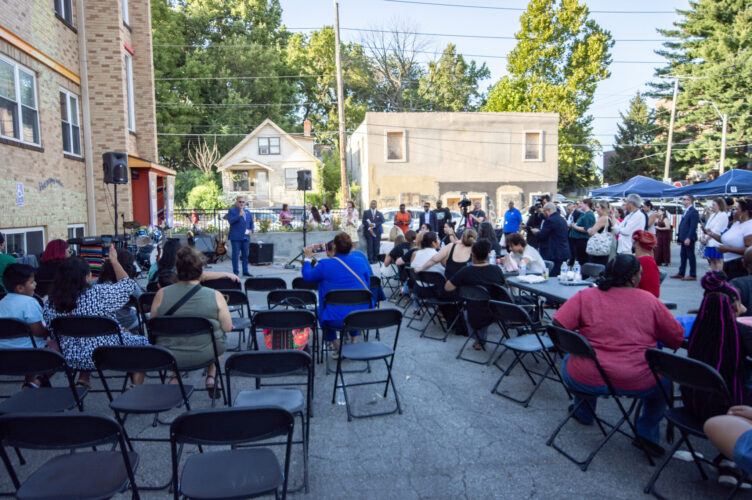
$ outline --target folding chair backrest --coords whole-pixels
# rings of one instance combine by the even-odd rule
[[[416,274],[416,278],[421,282],[425,284],[430,286],[434,291],[439,291],[443,290],[446,282],[445,276],[440,273],[432,271],[421,271]]]
[[[242,291],[237,289],[217,289],[222,295],[227,303],[228,306],[248,306],[248,298],[246,294]]]
[[[160,346],[100,346],[93,351],[92,358],[96,367],[100,370],[107,370],[123,372],[143,372],[163,370],[177,370],[176,360],[169,350]]]
[[[76,338],[83,338],[110,335],[116,335],[121,338],[120,328],[117,322],[108,318],[93,316],[59,316],[51,321],[50,328],[56,336],[64,336]]]
[[[151,311],[152,304],[156,295],[156,292],[144,292],[138,297],[137,302],[140,312],[144,315]]]
[[[351,331],[356,330],[370,330],[387,328],[395,326],[399,327],[402,320],[402,313],[396,309],[374,309],[372,310],[367,310],[353,311],[346,316],[343,321],[343,329]]]
[[[283,307],[304,308],[308,306],[316,306],[317,302],[317,297],[315,293],[309,290],[299,289],[287,289],[283,290],[276,290],[270,291],[267,295],[267,305],[269,309],[280,306]]]
[[[227,277],[226,277],[202,281],[201,285],[205,287],[210,288],[217,290],[241,290],[242,288],[240,282]]]
[[[241,374],[253,377],[276,377],[299,374],[303,370],[310,370],[312,357],[307,353],[300,350],[272,350],[268,351],[251,351],[234,353],[225,361],[225,371],[228,377],[233,374]]]
[[[370,290],[356,289],[342,289],[338,290],[331,290],[327,292],[324,298],[324,306],[342,306],[371,305],[373,298],[372,294]]]
[[[310,282],[305,280],[301,277],[297,277],[293,279],[292,288],[295,289],[308,290],[316,292],[318,291],[318,282]]]
[[[568,354],[592,360],[598,364],[596,354],[591,344],[585,337],[578,333],[559,327],[550,324],[547,328],[549,336],[553,343],[562,354]]]
[[[49,349],[30,349],[0,349],[0,375],[11,376],[33,376],[45,374],[52,374],[56,372],[65,370],[65,358],[59,353]]]
[[[372,275],[370,278],[370,284],[369,282],[370,287],[372,290],[376,289],[381,288],[382,285],[381,278],[377,276]]]
[[[490,295],[487,289],[479,285],[473,286],[464,286],[459,288],[458,294],[461,299],[467,302],[482,302],[484,303],[490,301]]]
[[[527,311],[522,307],[513,303],[491,300],[489,303],[489,307],[495,320],[509,326],[524,325],[530,325],[532,321]]]
[[[178,416],[170,426],[170,436],[178,443],[211,445],[234,444],[265,439],[292,433],[294,422],[293,415],[281,408],[248,408],[236,407],[185,412]]]
[[[28,338],[32,340],[32,345],[36,346],[36,342],[33,337],[27,324],[21,320],[8,318],[0,318],[0,339]]]
[[[20,448],[43,449],[69,449],[95,446],[107,443],[117,442],[122,433],[121,427],[114,418],[105,415],[86,413],[10,413],[0,417],[0,440],[3,444]]]
[[[721,375],[709,365],[698,360],[678,355],[655,348],[646,350],[645,356],[649,366],[654,373],[669,379],[683,387],[720,396],[726,406],[731,406],[732,400],[725,382]]]
[[[260,277],[256,278],[248,278],[244,284],[244,292],[267,292],[272,290],[285,289],[287,288],[285,280],[277,277]]]
[[[491,300],[507,303],[514,303],[514,299],[509,292],[503,285],[494,284],[487,287]]]
[[[289,330],[311,328],[315,328],[315,316],[313,312],[305,310],[295,309],[297,310],[282,310],[260,311],[255,314],[253,318],[253,324],[256,329],[275,330]]]
[[[151,318],[148,323],[148,328],[151,336],[155,337],[164,336],[182,336],[211,335],[213,338],[213,325],[207,318],[190,316],[162,316]]]
[[[586,263],[582,265],[581,273],[584,278],[596,278],[600,276],[605,273],[605,266],[601,264],[595,263]]]

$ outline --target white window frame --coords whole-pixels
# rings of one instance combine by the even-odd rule
[[[17,109],[17,122],[16,124],[19,135],[19,137],[7,136],[0,133],[0,137],[26,144],[37,146],[41,146],[41,131],[39,117],[39,107],[37,83],[37,77],[36,72],[21,64],[11,59],[0,54],[0,60],[12,66],[13,67],[15,86],[15,102]],[[36,112],[36,128],[39,139],[38,143],[24,140],[23,135],[23,107],[26,106],[21,103],[20,74],[20,70],[30,75],[33,80],[33,88],[35,108],[26,107],[32,109]]]
[[[128,0],[121,0],[122,2],[122,11],[123,23],[127,25],[129,25],[129,9]]]
[[[59,92],[66,95],[67,102],[66,107],[68,112],[67,121],[60,119],[69,125],[69,139],[71,147],[71,151],[66,151],[63,144],[63,152],[72,156],[81,157],[81,131],[79,110],[80,96],[77,95],[64,88],[60,87]],[[76,104],[75,115],[79,125],[75,125],[79,128],[78,136],[79,140],[79,151],[77,154],[73,149],[73,128],[71,103],[71,97],[76,98]]]
[[[295,168],[285,168],[284,170],[285,178],[284,176],[285,188],[287,190],[297,190],[297,172],[301,169]],[[288,171],[292,171],[296,173],[295,174],[293,178],[294,182],[292,187],[289,187],[287,181],[288,181],[288,177],[287,175]]]
[[[267,136],[265,137],[258,137],[258,155],[281,155],[281,141],[279,136]],[[272,152],[272,139],[276,139],[277,142],[276,146],[277,150],[276,152]],[[267,152],[262,154],[261,150],[262,144],[263,139],[266,143]]]
[[[407,129],[386,129],[384,132],[384,154],[385,162],[394,163],[392,162],[401,163],[407,162],[408,155],[406,138],[407,136]],[[389,159],[388,138],[390,133],[402,133],[402,152],[403,154],[401,159]]]
[[[526,162],[540,162],[544,161],[543,155],[544,135],[543,130],[524,130],[523,135],[522,160]],[[527,144],[527,133],[535,133],[539,134],[538,153],[538,158],[530,159],[532,158],[526,158]]]
[[[65,22],[71,26],[73,26],[73,4],[75,0],[59,0],[60,12],[55,11]]]
[[[132,132],[136,132],[135,119],[134,90],[133,85],[132,56],[126,52],[125,57],[126,83],[128,124],[128,130]]]
[[[67,225],[68,235],[68,239],[76,237],[75,234],[72,237],[70,232],[71,230],[82,229],[83,231],[83,235],[85,238],[86,234],[86,225],[84,224],[69,224]]]
[[[42,226],[37,226],[33,227],[16,228],[8,229],[0,229],[4,236],[15,234],[25,234],[30,232],[34,232],[41,231],[42,235],[43,242],[46,241],[45,234],[45,228]],[[27,239],[28,238],[24,237],[23,244],[24,242],[23,255],[28,255],[27,248]],[[6,243],[6,253],[7,251],[7,241]]]

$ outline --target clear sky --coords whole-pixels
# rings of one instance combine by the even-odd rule
[[[423,50],[440,52],[450,42],[455,44],[459,52],[480,63],[485,62],[491,71],[491,78],[482,83],[483,88],[490,86],[506,73],[506,56],[516,43],[513,39],[482,39],[445,36],[449,34],[469,35],[513,36],[519,29],[520,11],[451,7],[397,3],[384,0],[340,0],[340,27],[343,41],[361,41],[365,33],[344,28],[373,28],[382,29],[406,24],[418,32],[445,34],[441,36],[425,36],[428,47]],[[609,30],[616,41],[612,51],[611,77],[600,83],[590,112],[594,117],[594,135],[607,151],[611,149],[620,111],[625,111],[629,101],[638,90],[644,90],[653,77],[655,68],[663,65],[663,60],[654,51],[661,48],[661,37],[655,30],[659,28],[670,28],[678,16],[674,10],[688,8],[689,0],[632,0],[628,2],[609,0],[584,0],[592,11],[670,11],[670,13],[594,13],[590,14],[602,28]],[[332,0],[280,0],[283,10],[283,21],[289,29],[302,28],[317,28],[333,24],[334,9]],[[440,3],[524,9],[527,5],[526,0],[433,0]],[[439,57],[431,54],[425,54],[426,60]],[[599,154],[597,160],[599,167],[602,163]],[[640,61],[631,64],[619,61]],[[628,41],[637,39],[654,41]]]

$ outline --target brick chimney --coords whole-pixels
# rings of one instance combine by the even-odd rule
[[[304,126],[304,136],[306,137],[310,137],[311,135],[311,121],[306,119],[303,124]]]

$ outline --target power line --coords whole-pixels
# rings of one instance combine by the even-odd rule
[[[154,78],[155,81],[169,81],[192,80],[245,80],[268,79],[287,79],[308,78],[331,77],[335,75],[272,75],[270,76],[237,76],[215,77],[178,77],[158,78]]]
[[[473,5],[450,3],[443,3],[427,1],[411,0],[384,0],[385,2],[398,3],[447,7],[453,7],[477,9],[511,11],[526,11],[526,8],[504,7],[495,6]],[[675,11],[614,11],[590,10],[591,13],[610,14],[675,14]]]

